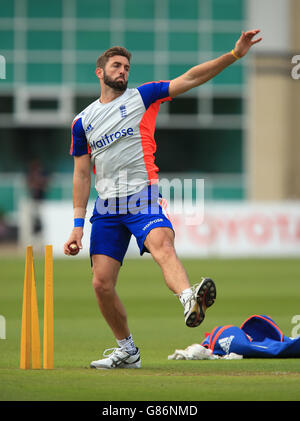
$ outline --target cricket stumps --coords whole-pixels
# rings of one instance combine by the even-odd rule
[[[35,280],[34,262],[33,255],[33,249],[31,245],[26,248],[25,274],[24,279],[23,302],[22,315],[21,338],[20,369],[41,369],[41,347],[38,310]],[[43,369],[53,369],[54,351],[54,331],[53,326],[54,322],[53,315],[53,258],[52,245],[45,245],[44,290],[44,326],[43,349]]]

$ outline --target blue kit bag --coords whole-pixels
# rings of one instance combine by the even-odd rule
[[[247,319],[240,327],[229,325],[215,327],[211,333],[207,334],[201,345],[212,350],[213,354],[223,356],[232,353],[241,355],[245,358],[296,358],[300,357],[300,336],[296,338],[291,338],[284,335],[278,326],[269,316],[261,315],[253,315]]]

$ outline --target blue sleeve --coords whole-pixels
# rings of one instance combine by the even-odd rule
[[[157,82],[153,82],[145,84],[142,85],[137,88],[143,100],[146,110],[153,103],[158,100],[165,99],[167,100],[171,98],[169,98],[169,85],[170,81],[161,81]]]
[[[84,129],[82,125],[82,119],[80,118],[73,122],[71,133],[72,141],[71,143],[70,154],[74,156],[79,156],[90,153],[89,152],[88,144],[86,138]]]

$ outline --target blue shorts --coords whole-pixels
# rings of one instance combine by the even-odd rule
[[[103,254],[111,257],[117,260],[122,264],[129,245],[130,239],[132,234],[135,236],[141,255],[145,252],[149,252],[144,245],[144,241],[151,230],[158,227],[168,227],[174,231],[173,227],[165,211],[164,200],[159,193],[157,185],[151,185],[136,194],[125,197],[103,200],[98,197],[95,203],[93,214],[90,220],[92,225],[90,243],[90,256],[97,254]]]

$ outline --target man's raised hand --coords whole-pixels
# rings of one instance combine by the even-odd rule
[[[242,31],[241,37],[239,39],[235,44],[234,53],[240,58],[247,54],[247,53],[252,46],[262,40],[262,36],[256,39],[252,39],[261,31],[257,29],[255,30],[248,31],[246,32]]]

